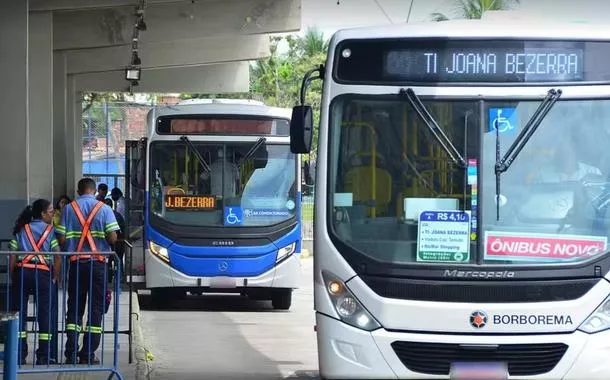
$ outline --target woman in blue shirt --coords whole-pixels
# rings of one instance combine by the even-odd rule
[[[13,311],[20,311],[20,356],[19,361],[24,366],[28,352],[26,323],[28,298],[33,295],[37,304],[37,319],[39,330],[38,334],[39,347],[36,353],[36,365],[54,364],[49,355],[52,329],[50,323],[51,312],[55,309],[53,304],[55,284],[59,276],[61,261],[61,255],[53,256],[43,253],[52,251],[59,252],[59,246],[53,225],[54,206],[47,200],[39,199],[30,206],[26,207],[19,216],[13,229],[14,238],[10,243],[11,250],[29,253],[11,255],[9,265],[12,276],[11,302]]]

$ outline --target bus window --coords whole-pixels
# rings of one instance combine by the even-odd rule
[[[241,207],[254,213],[278,209],[283,209],[281,213],[271,213],[246,219],[243,226],[276,224],[294,216],[294,208],[286,211],[286,204],[295,201],[296,194],[295,179],[295,156],[291,153],[288,145],[263,145],[250,157],[245,156],[252,147],[252,143],[215,143],[193,142],[194,147],[211,170],[205,170],[205,166],[189,148],[181,142],[171,141],[158,141],[151,144],[151,212],[173,223],[206,226],[223,226],[223,212],[225,207]],[[207,201],[189,202],[178,205],[167,201],[167,195],[177,195],[192,196],[188,199],[204,199]]]

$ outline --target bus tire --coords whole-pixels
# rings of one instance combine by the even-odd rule
[[[280,289],[273,293],[272,300],[272,305],[274,309],[281,310],[286,310],[290,309],[292,300],[292,289]]]

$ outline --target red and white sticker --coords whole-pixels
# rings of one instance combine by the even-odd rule
[[[491,231],[486,233],[485,240],[485,257],[491,259],[527,258],[570,259],[591,256],[604,252],[606,249],[607,237],[597,236],[558,235],[546,234],[513,233]]]

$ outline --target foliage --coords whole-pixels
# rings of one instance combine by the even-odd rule
[[[433,21],[445,21],[452,18],[459,19],[480,19],[486,11],[504,10],[508,10],[521,3],[520,0],[456,0],[456,5],[453,11],[453,16],[451,17],[441,13],[432,13],[431,16]]]
[[[136,99],[131,95],[127,93],[111,93],[87,93],[83,94],[82,108],[83,130],[83,136],[88,137],[91,133],[91,137],[100,136],[105,136],[107,132],[107,126],[112,122],[117,121],[121,121],[122,125],[127,123],[127,118],[124,105],[134,101]],[[150,94],[146,98],[150,100],[157,95]]]
[[[83,136],[88,137],[91,133],[92,137],[106,135],[107,124],[112,121],[123,120],[124,116],[120,110],[115,107],[109,106],[115,103],[125,101],[125,94],[121,93],[89,93],[83,96],[82,122],[83,132]],[[108,108],[105,108],[104,104],[108,104]]]

